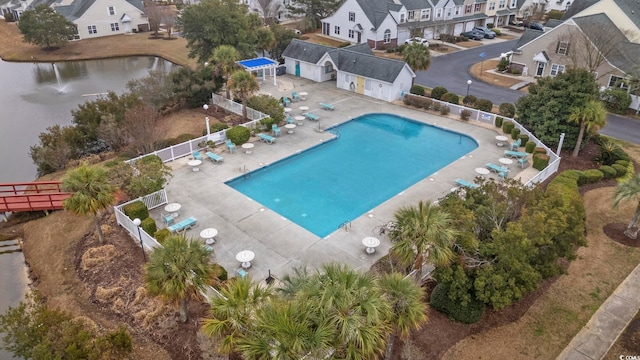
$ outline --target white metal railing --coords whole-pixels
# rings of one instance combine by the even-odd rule
[[[242,114],[243,105],[227,99],[225,97],[212,93],[212,104],[223,108],[228,111],[232,112],[239,115],[243,115]],[[248,107],[247,108],[247,118],[253,121],[258,121],[263,119],[269,117],[269,116],[261,112]]]
[[[561,159],[556,153],[538,139],[529,131],[515,120],[507,117],[459,105],[449,103],[435,99],[423,97],[419,95],[411,94],[404,94],[406,95],[429,99],[441,106],[448,106],[453,114],[460,114],[462,110],[469,110],[471,114],[470,118],[487,124],[494,125],[496,117],[502,117],[504,121],[509,121],[513,123],[515,128],[520,129],[520,134],[524,134],[528,136],[530,141],[536,142],[536,147],[544,148],[548,156],[550,156],[549,165],[524,184],[524,185],[529,187],[546,180],[548,178],[558,170]]]

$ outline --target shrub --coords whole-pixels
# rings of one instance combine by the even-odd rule
[[[213,269],[213,273],[217,280],[221,282],[225,282],[228,278],[228,274],[225,268],[219,264],[215,263],[213,264],[212,265]]]
[[[488,29],[492,29],[494,28],[494,24],[492,23],[487,23],[486,26]]]
[[[513,118],[515,114],[515,106],[511,103],[501,103],[499,107],[499,114],[506,117]]]
[[[406,44],[402,44],[398,46],[397,45],[396,51],[397,53],[402,54],[402,52],[406,49],[407,45]]]
[[[628,156],[620,146],[611,140],[604,137],[599,141],[598,146],[600,154],[598,160],[605,165],[609,165],[614,164],[618,160],[629,160]]]
[[[555,19],[556,20],[560,20],[562,19],[564,15],[564,11],[558,10],[550,10],[547,14],[547,20]]]
[[[492,30],[496,35],[497,36],[501,36],[502,34],[500,30],[496,28],[493,28]],[[488,26],[489,25],[491,24],[487,24],[487,28]]]
[[[532,141],[529,141],[525,143],[525,152],[529,153],[533,153],[534,150],[536,146],[536,143]]]
[[[396,49],[392,47],[389,47],[388,49],[387,47],[385,51],[388,53],[395,53],[396,51]]]
[[[497,70],[501,72],[502,72],[506,71],[509,67],[510,63],[508,59],[506,58],[502,58],[497,65]]]
[[[211,124],[209,128],[210,133],[216,133],[223,130],[227,129],[229,126],[225,123],[213,123],[215,124]],[[203,136],[206,135],[206,129],[205,129],[202,134]]]
[[[440,111],[441,106],[442,107],[441,103],[437,102],[434,101],[431,108],[432,108],[432,110],[437,112]]]
[[[468,95],[463,98],[462,103],[467,106],[474,107],[476,103],[477,99],[477,97],[473,95]]]
[[[617,160],[616,159],[615,164],[623,165],[622,166],[628,167],[630,163],[630,161],[626,160]]]
[[[627,167],[623,166],[619,164],[614,164],[610,166],[616,171],[617,175],[617,177],[621,177],[624,176],[627,172]]]
[[[513,140],[517,140],[520,134],[520,129],[516,128],[513,128],[510,133],[511,136]]]
[[[529,141],[529,136],[525,134],[519,134],[518,137],[519,140],[520,138],[520,143],[524,145],[525,144]]]
[[[511,132],[514,128],[514,123],[510,121],[504,121],[502,125],[502,129],[505,134],[511,134]]]
[[[478,99],[476,103],[476,108],[479,110],[487,112],[491,112],[492,111],[493,105],[491,101],[486,99]]]
[[[419,99],[419,103],[420,107],[426,110],[429,110],[433,105],[433,100],[425,97],[426,98],[421,98]]]
[[[414,98],[405,94],[403,98],[403,103],[408,106],[412,106],[413,104],[413,100]]]
[[[468,121],[471,115],[471,111],[467,109],[465,109],[460,112],[460,116],[462,120]]]
[[[619,114],[624,114],[630,106],[632,100],[630,94],[626,90],[618,88],[608,88],[602,92],[600,96],[605,103],[605,107],[610,111]]]
[[[350,46],[352,44],[348,41],[347,41],[340,43],[338,46],[338,48],[342,48]]]
[[[443,115],[448,115],[450,113],[450,109],[449,106],[445,105],[442,105],[440,108],[440,114]]]
[[[250,130],[244,127],[240,126],[236,126],[229,129],[226,133],[227,138],[232,141],[236,145],[241,145],[248,141],[251,135]]]
[[[442,95],[441,100],[452,104],[459,104],[459,97],[457,94],[451,93],[446,93]]]
[[[263,130],[269,131],[272,129],[272,125],[277,123],[278,122],[273,119],[274,118],[268,117],[261,120],[260,121],[260,122],[263,126]]]
[[[433,88],[431,92],[431,97],[435,99],[440,100],[442,96],[443,95],[449,92],[448,91],[446,88],[445,88],[441,86],[436,86],[438,87]]]
[[[590,170],[586,170],[582,173],[584,173],[586,183],[595,183],[601,181],[604,177],[604,173],[601,171],[597,169],[588,169]]]
[[[567,177],[573,179],[579,187],[580,186],[585,184],[587,180],[585,175],[583,171],[577,170],[566,170],[561,173],[561,176]]]
[[[548,166],[550,158],[548,155],[539,153],[533,155],[533,168],[537,169],[537,170],[541,171]]]
[[[143,220],[142,221],[140,227],[148,234],[155,234],[157,231],[157,227],[156,223],[154,219],[150,217],[148,217]]]
[[[128,204],[123,207],[123,212],[132,220],[136,218],[143,220],[149,217],[149,212],[145,204],[141,201],[135,201]]]
[[[503,118],[499,116],[495,118],[495,126],[499,128],[501,128],[503,123]]]
[[[604,174],[604,178],[606,179],[613,178],[617,177],[617,171],[612,167],[607,165],[603,165],[598,169]]]
[[[247,101],[247,106],[251,108],[261,112],[267,115],[273,119],[277,123],[283,121],[285,117],[283,109],[280,105],[280,101],[274,97],[266,94],[259,95],[253,96]]]
[[[412,94],[423,96],[425,95],[425,88],[421,86],[416,84],[411,87],[410,92]]]
[[[435,309],[447,315],[453,320],[465,323],[475,323],[481,318],[484,308],[484,304],[476,299],[472,299],[465,307],[460,302],[451,300],[449,297],[449,289],[447,285],[443,284],[438,284],[432,292],[430,299],[430,305]]]
[[[168,146],[180,144],[185,142],[196,138],[196,136],[192,134],[182,134],[174,138],[167,140]]]
[[[155,232],[154,237],[160,244],[163,244],[166,239],[171,235],[171,233],[168,228],[164,228]]]

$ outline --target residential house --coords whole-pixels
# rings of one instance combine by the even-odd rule
[[[150,27],[147,18],[144,13],[144,8],[142,0],[73,0],[69,4],[54,6],[55,10],[77,26],[78,32],[77,39],[91,38],[135,32],[149,31]]]
[[[368,44],[364,43],[343,48],[336,48],[293,39],[283,54],[286,67],[288,73],[318,82],[335,81],[338,88],[390,102],[400,98],[404,92],[409,92],[415,74],[405,62],[374,56]]]
[[[637,10],[635,0],[586,0],[585,3],[578,3],[566,15],[571,16],[561,24],[544,32],[527,29],[514,48],[512,58],[512,68],[521,68],[524,74],[532,76],[555,76],[569,67],[577,67],[586,68],[593,72],[599,85],[603,87],[614,86],[626,86],[621,80],[631,72],[638,71],[640,55],[640,15]],[[632,106],[637,106],[637,101],[635,97]]]

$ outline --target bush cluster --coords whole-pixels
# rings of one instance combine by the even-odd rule
[[[472,95],[467,95],[462,100],[464,105],[470,107],[475,107],[475,105],[477,101],[478,100],[476,96]]]
[[[430,299],[430,305],[437,310],[447,315],[454,320],[465,323],[474,323],[481,319],[484,309],[484,304],[478,300],[472,299],[465,307],[458,301],[454,301],[449,298],[449,287],[445,284],[438,284],[432,292]]]
[[[226,135],[228,139],[232,141],[236,145],[241,145],[247,142],[250,138],[251,134],[250,130],[245,127],[241,126],[235,126],[226,131]]]
[[[441,98],[444,94],[448,93],[448,90],[445,88],[441,86],[437,86],[431,90],[431,97],[438,100],[441,100]]]
[[[440,100],[446,102],[453,104],[459,104],[459,97],[457,94],[448,92],[442,95]]]
[[[137,218],[143,220],[149,217],[149,212],[145,204],[141,201],[135,201],[128,204],[123,207],[123,212],[132,220]]]
[[[448,115],[450,112],[450,107],[447,105],[441,105],[439,110],[441,115]]]
[[[421,86],[416,84],[411,87],[410,93],[413,94],[423,96],[425,95],[425,88]]]
[[[491,112],[493,107],[493,103],[489,100],[485,99],[478,99],[476,103],[476,109],[486,112]]]
[[[462,120],[468,121],[471,115],[471,111],[467,109],[465,109],[460,112],[460,116]]]
[[[503,103],[499,105],[499,114],[506,117],[513,118],[515,115],[515,107],[516,106],[511,103]]]

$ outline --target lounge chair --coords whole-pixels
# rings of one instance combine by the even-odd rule
[[[276,137],[281,135],[281,131],[279,127],[275,124],[273,124],[272,127],[272,134]]]
[[[183,220],[178,223],[168,227],[171,233],[176,233],[185,229],[188,229],[196,225],[197,225],[197,219],[192,217],[190,217],[184,220]]]
[[[205,153],[206,156],[215,163],[219,163],[223,162],[224,158],[212,152],[209,151]]]
[[[295,91],[292,92],[292,97],[293,101],[300,101],[301,99],[297,92]]]
[[[318,121],[319,120],[319,116],[315,115],[316,114],[308,113],[309,112],[305,113],[305,117],[310,120],[314,121]]]
[[[233,153],[236,149],[236,145],[230,140],[226,140],[226,146],[230,153]]]
[[[193,151],[193,155],[194,159],[203,161],[204,159],[202,155],[201,155],[199,151],[195,151],[194,153]]]
[[[320,103],[320,105],[323,109],[328,110],[334,110],[335,106],[330,104],[324,103]]]
[[[466,188],[475,189],[479,188],[479,185],[470,182],[462,179],[456,179],[455,182],[459,185]]]
[[[526,157],[522,157],[524,158],[520,158],[517,160],[521,167],[521,169],[525,169],[524,168],[528,163],[528,161]]]
[[[505,156],[515,158],[526,158],[529,154],[526,152],[522,152],[506,150],[505,152]]]
[[[511,150],[515,151],[519,150],[518,149],[521,145],[521,139],[519,138],[516,142],[512,143],[511,144]]]
[[[507,175],[509,171],[510,170],[506,167],[501,166],[490,163],[489,162],[486,166],[488,169],[492,171],[497,173],[499,177],[504,179]]]
[[[174,222],[174,217],[170,214],[165,214],[161,213],[162,221],[168,226],[173,224]]]
[[[260,140],[269,144],[273,144],[274,143],[276,139],[275,138],[263,133],[259,133],[257,136],[261,139]]]

